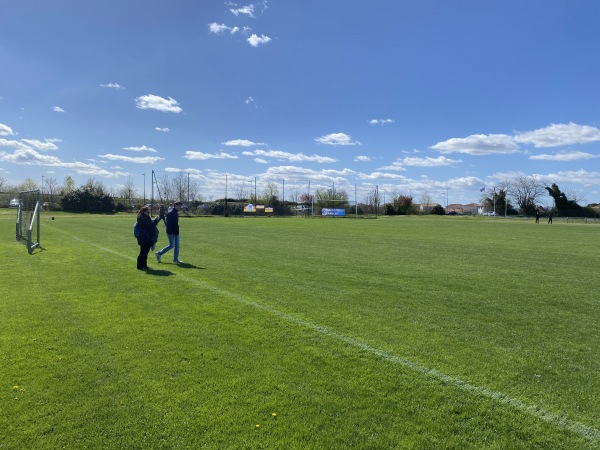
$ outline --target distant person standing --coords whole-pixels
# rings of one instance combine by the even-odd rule
[[[161,221],[162,219],[166,227],[166,213],[165,208],[163,204],[160,204],[159,211],[159,215]]]
[[[155,241],[156,231],[156,225],[160,220],[158,215],[154,220],[150,218],[150,209],[144,205],[139,211],[137,217],[137,223],[139,231],[139,234],[137,238],[140,250],[137,260],[137,269],[144,271],[148,269],[147,262],[147,257],[151,248]]]
[[[552,224],[553,222],[553,216],[551,212],[550,211],[548,218],[548,224]]]
[[[172,249],[174,250],[173,261],[174,263],[179,264],[183,262],[179,260],[179,253],[180,243],[179,236],[178,213],[182,206],[182,201],[178,201],[173,204],[173,208],[169,210],[166,216],[166,231],[169,243],[166,247],[155,253],[158,262],[160,263],[162,255]]]
[[[539,212],[536,212],[535,219],[535,223],[539,223],[540,216]]]

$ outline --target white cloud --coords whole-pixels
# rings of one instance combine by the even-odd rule
[[[233,140],[230,140],[222,143],[223,145],[230,146],[240,146],[245,147],[256,146],[260,146],[267,145],[264,143],[256,143],[249,140],[243,139],[237,139]]]
[[[164,112],[169,112],[178,113],[182,111],[182,109],[177,101],[170,97],[166,99],[156,95],[148,94],[135,99],[136,103],[136,107],[140,109],[152,109]]]
[[[563,171],[553,174],[549,174],[545,177],[551,182],[562,183],[578,183],[584,186],[600,186],[600,172],[591,172],[582,169],[577,171]]]
[[[50,109],[52,109],[52,111],[60,113],[64,113],[65,112],[61,107],[57,106],[54,106]]]
[[[532,144],[537,148],[550,147],[556,147],[577,144],[582,144],[600,141],[600,129],[595,127],[578,125],[573,122],[568,124],[552,124],[544,128],[528,132],[517,134],[514,139],[517,143]]]
[[[14,134],[12,129],[8,126],[1,123],[0,124],[0,136],[10,136]]]
[[[228,32],[233,35],[240,31],[240,28],[236,26],[232,27],[230,27],[224,24],[219,24],[215,22],[208,24],[209,30],[209,32],[215,34],[223,34],[224,32]],[[243,31],[246,32],[250,29],[246,27],[244,27]]]
[[[219,24],[215,22],[208,24],[209,30],[210,32],[216,34],[220,34],[225,31],[229,30],[230,28],[224,24]]]
[[[258,45],[263,45],[271,41],[272,40],[269,36],[261,35],[260,37],[255,34],[252,34],[248,39],[247,37],[247,41],[251,46],[256,47],[260,46]]]
[[[402,159],[401,163],[406,166],[429,167],[433,167],[446,166],[453,165],[462,162],[461,160],[455,160],[447,158],[443,156],[440,156],[436,158],[426,157],[423,158],[419,157],[406,157]]]
[[[197,160],[220,159],[238,159],[238,156],[223,152],[216,154],[212,154],[200,152],[190,151],[186,151],[184,158],[191,160]]]
[[[156,153],[158,152],[153,148],[142,145],[143,146],[133,147],[127,147],[122,149],[125,150],[137,152],[142,152],[144,151]]]
[[[9,140],[2,138],[0,138],[0,146],[8,147],[12,147],[16,149],[30,149],[32,148],[28,145],[22,143],[22,142],[15,140]]]
[[[61,141],[57,139],[46,139],[45,141],[25,139],[22,139],[22,141],[34,148],[38,150],[44,151],[53,150],[58,150],[58,147],[53,143]]]
[[[368,121],[369,124],[374,125],[381,125],[390,124],[395,122],[395,120],[391,119],[372,119]]]
[[[247,98],[244,102],[244,103],[249,104],[254,102],[253,96],[252,98],[251,96]]]
[[[584,152],[577,151],[568,152],[555,154],[544,154],[529,156],[531,160],[560,161],[564,162],[571,161],[587,160],[596,158],[600,158],[600,155],[596,155]]]
[[[235,16],[239,16],[240,14],[245,15],[251,18],[255,18],[254,11],[254,6],[255,5],[251,4],[250,5],[244,6],[240,8],[232,9],[234,8],[230,9],[230,13],[231,11]]]
[[[251,156],[271,158],[282,160],[287,160],[291,162],[297,162],[304,161],[309,162],[328,163],[332,163],[338,161],[332,158],[316,155],[309,156],[301,153],[290,153],[282,151],[268,150],[270,151],[260,150],[242,152],[246,156]]]
[[[361,174],[360,173],[359,178],[365,180],[378,180],[382,179],[401,180],[406,180],[406,177],[402,176],[403,175],[381,172],[372,172],[374,173],[366,174]]]
[[[361,162],[366,162],[371,161],[371,158],[367,156],[363,155],[362,155],[355,157],[354,161]]]
[[[384,166],[379,168],[379,170],[388,170],[400,171],[404,171],[408,170],[406,169],[401,161],[397,160],[390,165]]]
[[[109,88],[117,90],[122,90],[126,89],[117,83],[109,83],[107,84],[100,84],[100,87],[107,88]]]
[[[120,155],[108,154],[103,155],[98,155],[98,157],[114,161],[121,161],[130,163],[141,164],[152,164],[165,159],[160,157],[155,156],[137,157],[131,157]]]
[[[255,158],[254,161],[259,164],[268,164],[269,162],[270,161],[260,158]]]
[[[333,133],[328,135],[317,138],[314,140],[320,143],[330,145],[340,145],[344,146],[347,145],[360,145],[360,142],[357,141],[353,142],[351,136],[344,133]]]
[[[165,127],[165,128],[156,127],[155,129],[156,131],[165,132],[169,132],[170,130],[170,129]]]
[[[128,175],[120,172],[110,172],[103,169],[94,164],[90,164],[79,162],[64,162],[54,156],[41,154],[29,147],[21,145],[12,153],[0,152],[0,161],[4,161],[22,165],[27,165],[53,167],[71,170],[75,170],[79,174],[107,177],[118,177]]]
[[[509,154],[518,152],[518,147],[513,137],[502,134],[496,134],[486,135],[481,134],[477,135],[472,135],[465,138],[453,138],[443,142],[439,142],[430,148],[440,151],[442,153],[461,153],[473,155],[502,154]]]

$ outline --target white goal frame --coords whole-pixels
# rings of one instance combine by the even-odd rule
[[[40,190],[33,190],[31,191],[21,191],[19,194],[19,204],[17,212],[16,229],[16,240],[20,241],[25,239],[24,230],[26,233],[28,254],[32,254],[35,248],[40,248],[40,238],[41,220],[40,215],[41,211],[40,204]],[[29,199],[31,205],[25,203],[25,199]],[[35,200],[35,206],[32,205]]]

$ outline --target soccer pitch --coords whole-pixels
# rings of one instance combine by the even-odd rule
[[[600,449],[600,295],[598,288],[600,225],[557,221],[553,224],[497,218],[429,217],[381,217],[376,220],[345,218],[180,218],[182,265],[171,264],[172,251],[158,264],[151,253],[148,273],[136,270],[137,244],[132,234],[135,215],[96,216],[43,213],[40,249],[29,255],[24,245],[15,242],[15,211],[0,209],[0,299],[0,449],[36,448],[361,449]],[[163,223],[158,247],[167,243]]]

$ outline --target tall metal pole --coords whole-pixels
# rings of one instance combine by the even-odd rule
[[[153,198],[154,184],[155,175],[154,170],[152,170],[151,175],[151,202],[153,205],[154,196]]]
[[[357,218],[357,186],[355,183],[355,218]]]

